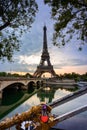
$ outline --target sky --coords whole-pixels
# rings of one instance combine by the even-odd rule
[[[42,0],[37,0],[39,7],[39,11],[36,16],[35,21],[32,25],[32,27],[26,34],[25,32],[21,38],[21,47],[19,52],[15,52],[14,56],[13,57],[14,62],[10,63],[7,61],[6,60],[3,64],[0,60],[0,71],[3,72],[7,72],[14,73],[16,72],[20,74],[31,73],[32,75],[35,71],[40,62],[42,52],[43,44],[43,26],[46,25],[47,27],[47,36],[48,50],[50,57],[50,61],[53,66],[56,73],[59,74],[70,73],[74,72],[76,73],[83,74],[87,72],[87,45],[84,45],[82,51],[78,51],[78,46],[77,41],[74,37],[70,43],[68,43],[60,48],[57,47],[52,44],[53,26],[53,22],[51,18],[50,17],[50,8],[46,5],[43,4]]]

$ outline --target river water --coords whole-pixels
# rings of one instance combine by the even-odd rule
[[[40,104],[40,102],[46,101],[44,102],[48,103],[51,102],[62,97],[71,93],[70,91],[63,89],[58,88],[57,86],[50,87],[48,87],[44,89],[39,91],[39,92],[35,94],[30,98],[22,104],[19,106],[5,117],[11,117],[15,115],[17,113],[19,113],[29,110],[32,106]],[[56,128],[56,130],[87,130],[87,111],[85,112],[84,112],[64,121],[60,123],[58,123],[53,127]],[[57,115],[61,115],[65,113],[75,109],[76,108],[84,105],[87,104],[87,94],[86,94],[82,96],[81,96],[78,98],[71,101],[69,101],[69,102],[57,107],[52,110],[52,113]],[[14,130],[14,128],[11,129]]]

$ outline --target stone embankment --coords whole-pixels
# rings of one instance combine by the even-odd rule
[[[74,81],[76,80],[72,80],[66,79],[68,80],[46,80],[46,84],[52,84],[59,85],[61,88],[61,86],[65,88],[74,88],[74,86],[77,86],[82,87],[87,86],[87,82],[82,81],[76,82]]]
[[[75,84],[76,85],[78,84],[73,80],[50,80],[46,81],[46,84],[51,84],[60,85],[60,87],[63,86],[61,87],[68,88],[74,88]]]

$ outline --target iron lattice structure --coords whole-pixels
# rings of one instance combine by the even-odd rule
[[[48,52],[47,41],[47,34],[46,33],[47,29],[45,25],[43,28],[43,33],[44,31],[43,36],[43,51],[42,52],[40,64],[38,65],[36,70],[33,76],[36,77],[41,77],[42,74],[46,72],[50,73],[53,77],[56,77],[57,75],[54,70],[52,64],[51,66],[50,57]],[[47,62],[46,66],[45,63],[45,62]]]

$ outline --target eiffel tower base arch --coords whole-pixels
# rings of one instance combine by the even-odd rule
[[[54,70],[53,71],[53,66],[41,66],[43,67],[39,66],[38,66],[36,71],[35,72],[33,76],[36,77],[41,77],[42,75],[43,74],[47,72],[51,74],[53,77],[57,77],[57,76]]]

